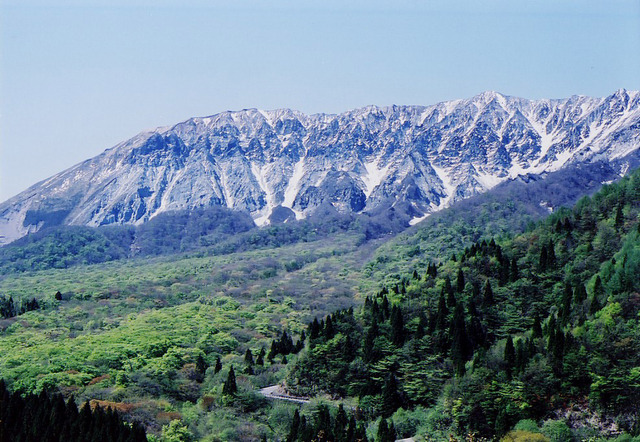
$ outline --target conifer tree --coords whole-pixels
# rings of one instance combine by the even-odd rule
[[[542,245],[540,253],[539,262],[539,268],[541,272],[543,272],[547,270],[549,265],[548,258],[548,254],[547,247],[546,245]]]
[[[344,409],[343,404],[340,404],[334,421],[333,432],[336,441],[342,441],[347,442],[346,435],[348,427],[349,421],[346,413]]]
[[[287,442],[295,442],[298,438],[300,427],[300,425],[301,421],[299,412],[297,408],[294,413],[293,419],[291,424],[289,433],[286,439]]]
[[[489,308],[493,306],[495,302],[494,299],[493,295],[493,291],[489,280],[487,280],[484,287],[483,294],[483,305],[485,308]]]
[[[399,307],[395,306],[392,309],[391,318],[392,340],[393,344],[400,348],[404,343],[405,339],[404,322],[402,313]]]
[[[250,349],[248,347],[245,353],[244,360],[244,361],[246,364],[250,366],[254,364],[254,361],[252,353]]]
[[[196,356],[195,370],[197,377],[197,381],[201,383],[203,379],[204,380],[205,373],[207,368],[207,365],[205,360],[202,354],[199,353],[197,357]]]
[[[424,312],[422,310],[419,314],[419,321],[417,326],[415,335],[416,339],[421,339],[425,334],[427,330],[428,326],[428,320]]]
[[[510,270],[510,281],[513,282],[517,281],[520,277],[519,272],[517,261],[515,257],[513,257],[511,261]]]
[[[464,275],[461,269],[459,269],[457,274],[456,283],[456,291],[461,294],[464,290],[465,284],[465,280]]]
[[[397,379],[392,372],[387,378],[383,387],[382,392],[382,400],[381,409],[383,417],[389,417],[402,405],[402,401],[398,389]]]
[[[550,238],[547,248],[547,267],[551,267],[555,266],[556,262],[555,247],[551,239]]]
[[[624,222],[624,218],[622,204],[621,202],[617,207],[616,212],[614,224],[615,225],[615,229],[618,230],[623,226]]]
[[[231,366],[228,373],[227,379],[223,386],[223,391],[221,392],[225,395],[234,395],[237,393],[237,389],[235,373],[233,367],[234,366]]]
[[[589,313],[591,315],[595,315],[602,307],[600,303],[596,294],[594,293],[590,304]]]
[[[222,365],[220,357],[218,356],[216,360],[216,362],[214,370],[214,374],[216,374],[222,369]]]
[[[455,369],[457,375],[460,376],[464,375],[466,362],[471,355],[471,351],[464,318],[464,313],[462,305],[458,304],[455,308],[453,318],[450,329],[450,336],[452,337],[451,350],[451,356]]]
[[[508,335],[505,346],[504,355],[504,360],[507,368],[507,372],[510,377],[515,364],[516,355],[515,354],[515,349],[511,335]]]
[[[535,312],[532,327],[532,336],[534,339],[537,338],[542,338],[542,329],[540,320],[539,315]]]

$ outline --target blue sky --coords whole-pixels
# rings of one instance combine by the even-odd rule
[[[600,0],[409,1],[205,0],[180,1],[174,0],[5,0],[0,3],[0,202],[38,181],[93,156],[145,129],[176,123],[187,118],[252,107],[267,109],[287,107],[310,113],[336,113],[370,104],[432,104],[444,100],[469,97],[489,89],[527,98],[563,98],[574,94],[605,96],[620,88],[640,89],[640,1]]]

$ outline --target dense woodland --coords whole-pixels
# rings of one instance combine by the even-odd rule
[[[123,422],[116,411],[110,408],[105,410],[98,406],[92,407],[88,401],[79,409],[72,396],[66,403],[63,397],[58,394],[50,397],[45,391],[38,395],[27,394],[24,397],[18,393],[10,393],[6,388],[4,381],[0,380],[0,441],[32,442],[146,442],[147,438],[143,427],[136,423],[130,424]]]
[[[0,371],[12,393],[3,393],[3,414],[9,397],[39,398],[59,408],[92,401],[104,420],[142,423],[150,440],[384,441],[411,436],[433,440],[610,440],[627,441],[640,436],[640,289],[637,275],[640,268],[640,173],[635,173],[535,225],[517,219],[517,210],[495,207],[489,202],[470,207],[457,223],[435,220],[379,248],[363,240],[363,232],[340,229],[319,236],[309,229],[303,242],[245,249],[236,253],[159,258],[6,275],[0,282],[3,317],[0,321]],[[258,389],[282,382],[291,395],[312,397],[309,404],[301,405],[265,399]],[[484,219],[506,220],[496,237],[474,223],[473,212]],[[529,224],[525,233],[510,234],[509,224],[517,231]],[[460,242],[449,239],[455,234],[468,239]],[[257,237],[273,237],[266,228]]]
[[[497,244],[494,239],[478,241],[446,260],[427,264],[426,272],[415,272],[366,300],[357,315],[352,309],[339,311],[309,325],[309,340],[304,353],[287,376],[287,386],[298,394],[326,392],[339,397],[358,396],[360,409],[371,418],[392,416],[400,410],[424,410],[426,420],[401,432],[407,437],[421,427],[428,436],[445,438],[448,432],[491,438],[504,436],[520,421],[540,422],[572,408],[586,416],[597,416],[603,428],[615,421],[616,431],[640,435],[640,328],[638,324],[640,308],[640,226],[637,219],[640,206],[640,176],[636,175],[613,186],[607,186],[593,198],[582,199],[573,210],[560,210],[532,231]],[[598,436],[598,428],[577,428],[573,433],[562,419],[555,426],[565,431],[565,440]],[[526,431],[540,432],[535,424]]]

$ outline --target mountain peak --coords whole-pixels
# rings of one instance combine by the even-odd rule
[[[318,208],[331,206],[339,212],[377,212],[393,203],[394,208],[411,207],[411,216],[419,219],[455,201],[483,192],[499,183],[523,174],[541,174],[595,158],[620,158],[640,148],[640,101],[638,93],[621,90],[602,100],[579,96],[561,100],[526,100],[488,91],[466,100],[453,100],[430,106],[368,106],[337,115],[327,114],[308,115],[289,109],[264,110],[246,109],[192,118],[175,125],[140,134],[95,157],[34,186],[0,206],[0,244],[55,223],[76,224],[95,226],[113,223],[142,224],[161,212],[219,205],[247,212],[257,221],[266,222],[275,211],[291,210],[297,218],[311,217]]]

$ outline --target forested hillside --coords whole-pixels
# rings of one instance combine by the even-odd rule
[[[361,310],[342,310],[308,325],[309,344],[287,376],[287,387],[296,394],[309,395],[325,392],[337,397],[359,397],[358,405],[368,418],[391,418],[400,436],[409,437],[416,431],[434,440],[444,440],[451,434],[490,438],[502,437],[518,425],[508,436],[523,441],[527,433],[544,433],[553,440],[582,440],[595,437],[610,437],[621,433],[640,434],[640,327],[638,323],[640,307],[640,227],[637,220],[640,208],[640,173],[606,187],[592,198],[584,198],[571,210],[559,210],[530,232],[502,241],[486,238],[449,257],[426,264],[426,272],[414,272],[366,300]],[[299,436],[296,440],[312,440]]]
[[[640,265],[640,173],[636,173],[567,209],[560,209],[539,225],[528,218],[526,232],[514,235],[508,231],[526,228],[518,217],[518,203],[504,209],[490,198],[466,204],[463,217],[455,209],[374,251],[379,242],[366,240],[366,225],[333,230],[335,223],[310,229],[311,224],[284,225],[241,233],[227,253],[194,253],[21,273],[7,273],[0,282],[0,371],[12,394],[61,394],[64,400],[115,410],[124,421],[143,424],[151,441],[228,441],[387,440],[415,435],[433,440],[465,439],[548,440],[625,440],[637,436],[640,389],[640,299],[637,275]],[[281,383],[292,394],[311,398],[303,405],[265,398],[258,390]],[[496,238],[472,221],[485,218],[499,222],[501,212],[508,214]],[[282,242],[289,232],[299,232],[300,242]],[[231,243],[223,241],[211,245],[214,249]]]

